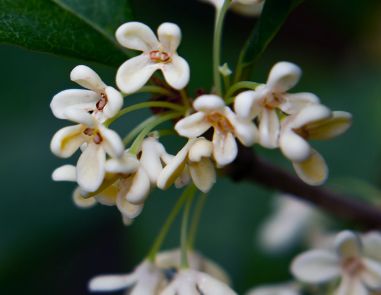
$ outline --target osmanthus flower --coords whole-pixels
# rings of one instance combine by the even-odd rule
[[[264,1],[265,0],[233,0],[231,5],[234,10],[245,15],[254,16],[259,15],[263,7]],[[202,0],[202,1],[211,3],[212,4],[218,9],[220,9],[223,5],[225,0]]]
[[[212,143],[204,138],[194,138],[189,140],[181,150],[177,154],[177,155],[170,160],[161,172],[157,181],[157,186],[161,189],[167,189],[180,177],[189,170],[190,177],[197,188],[201,191],[206,193],[211,189],[216,180],[216,174],[214,164],[211,159],[213,148]]]
[[[339,111],[331,111],[326,107],[322,105],[311,105],[306,107],[298,113],[288,117],[282,121],[281,133],[279,140],[280,149],[287,158],[292,161],[295,171],[302,180],[311,185],[318,185],[322,183],[326,180],[328,173],[327,165],[321,155],[310,146],[307,140],[324,140],[333,138],[345,132],[350,127],[352,118],[350,113]]]
[[[118,134],[114,131],[107,128],[93,117],[90,125],[81,124],[65,127],[56,132],[51,141],[50,147],[53,153],[58,156],[64,158],[69,158],[81,147],[82,153],[78,160],[76,168],[76,179],[82,190],[89,192],[93,192],[97,190],[102,183],[105,175],[105,171],[106,153],[115,158],[123,156],[124,147],[123,143]],[[78,113],[78,118],[82,115]]]
[[[123,98],[119,91],[112,87],[105,84],[94,70],[84,65],[79,65],[72,70],[70,76],[71,80],[89,90],[81,89],[71,89],[62,91],[54,96],[50,105],[52,112],[57,118],[70,120],[88,125],[93,123],[92,117],[95,116],[100,122],[104,122],[106,119],[114,117],[122,107],[123,103]]]
[[[188,63],[176,53],[181,40],[181,30],[176,24],[170,23],[164,23],[159,26],[157,33],[158,39],[150,28],[145,24],[138,22],[128,22],[119,27],[116,32],[116,39],[124,47],[135,50],[142,51],[142,54],[128,60],[119,67],[116,77],[116,83],[121,90],[126,93],[132,93],[138,90],[145,84],[156,70],[161,70],[167,83],[172,87],[179,90],[185,87],[189,81],[190,71]]]
[[[222,98],[215,95],[200,95],[193,103],[193,107],[197,112],[178,121],[175,126],[175,130],[182,136],[190,138],[195,138],[200,136],[210,128],[214,129],[213,137],[212,141],[213,145],[213,155],[215,160],[219,166],[224,166],[234,161],[237,155],[238,149],[235,137],[245,146],[251,146],[256,140],[258,132],[256,126],[249,120],[245,120],[238,117],[230,108],[226,106]]]
[[[319,284],[340,281],[334,294],[339,295],[365,295],[370,294],[374,291],[381,290],[381,261],[368,257],[364,251],[364,247],[359,236],[350,231],[343,231],[337,235],[335,242],[335,250],[330,251],[326,250],[312,250],[297,256],[292,263],[291,270],[295,277],[302,282],[309,284]]]
[[[229,286],[218,280],[206,273],[191,269],[181,269],[175,276],[172,281],[159,295],[197,295],[201,294],[206,295],[213,295],[217,294],[222,295],[232,295],[236,294]]]
[[[294,283],[281,283],[283,284],[278,284],[268,285],[256,287],[247,292],[246,295],[301,295],[300,286]]]
[[[129,202],[124,199],[124,195],[120,194],[119,191],[118,180],[116,182],[108,186],[92,197],[84,197],[87,193],[81,190],[79,187],[74,190],[73,195],[73,200],[76,205],[81,208],[88,208],[92,207],[98,203],[107,206],[117,206],[117,207],[122,215],[124,224],[128,225],[143,211],[143,204],[136,205]],[[64,165],[54,170],[52,177],[54,181],[76,181],[76,168],[72,165]],[[131,158],[129,159],[130,173],[138,168],[138,161]],[[110,174],[106,174],[104,182],[107,182],[115,176]]]
[[[238,116],[250,120],[258,118],[259,124],[259,143],[266,148],[274,148],[278,147],[278,141],[280,133],[280,119],[278,112],[280,111],[287,115],[296,114],[309,104],[318,104],[319,100],[317,96],[311,93],[302,93],[290,94],[286,92],[298,83],[301,75],[301,71],[299,67],[289,62],[279,62],[273,66],[268,77],[266,84],[259,85],[254,91],[245,91],[241,93],[235,98],[234,109]]]

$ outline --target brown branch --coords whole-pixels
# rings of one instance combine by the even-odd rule
[[[358,223],[370,229],[381,228],[381,209],[372,206],[366,203],[347,195],[332,191],[326,188],[307,185],[297,177],[270,163],[256,156],[251,149],[241,147],[236,161],[227,168],[226,173],[234,180],[239,181],[244,180],[256,182],[261,185],[290,194],[302,200],[309,202],[326,211],[335,215]]]

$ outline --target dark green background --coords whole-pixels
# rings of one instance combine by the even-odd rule
[[[86,285],[89,278],[100,273],[128,272],[139,262],[147,250],[180,191],[156,192],[151,195],[142,214],[131,227],[123,228],[117,209],[100,206],[89,210],[79,210],[71,202],[72,184],[54,183],[49,176],[56,167],[66,162],[56,158],[49,152],[49,143],[54,132],[67,123],[54,118],[48,107],[53,95],[62,90],[76,87],[69,79],[70,70],[81,61],[32,52],[7,45],[0,45],[1,122],[0,161],[1,202],[0,209],[0,294],[87,294]],[[331,175],[330,184],[342,177],[356,177],[379,187],[381,180],[380,172],[381,64],[381,8],[377,1],[316,1],[309,1],[295,11],[256,67],[253,79],[264,81],[269,70],[276,61],[285,60],[295,62],[303,68],[303,78],[294,91],[311,91],[320,96],[323,103],[333,108],[352,112],[354,119],[353,128],[345,135],[331,142],[315,144],[329,163]],[[256,229],[269,211],[269,201],[273,193],[252,184],[243,183],[235,184],[225,179],[220,179],[210,195],[204,212],[198,240],[199,250],[220,263],[232,276],[235,288],[240,294],[254,285],[288,278],[288,265],[291,256],[270,257],[257,248],[255,237]],[[135,1],[137,19],[154,27],[165,21],[174,21],[182,27],[184,38],[180,51],[192,67],[190,89],[209,88],[211,80],[211,45],[213,17],[213,8],[197,1],[145,1]],[[250,31],[253,20],[230,14],[227,19],[224,43],[224,56],[232,65],[246,34]],[[257,147],[258,152],[291,170],[290,164],[281,157],[278,151],[266,151]],[[107,83],[114,84],[115,69],[91,64],[101,75]],[[139,119],[140,112],[122,119],[119,131],[126,132]],[[177,225],[167,243],[168,248],[178,245]],[[348,181],[347,189],[352,187]]]

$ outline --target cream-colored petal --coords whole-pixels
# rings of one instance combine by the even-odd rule
[[[70,76],[71,80],[75,82],[83,87],[94,91],[99,93],[103,91],[106,86],[97,73],[93,70],[87,66],[83,65],[77,65],[71,72]]]
[[[210,158],[213,152],[213,147],[212,142],[202,137],[201,138],[197,138],[192,144],[189,151],[188,157],[191,162],[197,162],[201,160],[203,158]]]
[[[116,204],[117,197],[119,192],[119,188],[118,185],[114,184],[109,186],[94,197],[97,201],[99,203],[103,205],[110,206],[115,206]],[[107,180],[107,175],[105,177]]]
[[[361,273],[361,281],[369,288],[374,290],[375,289],[380,290],[381,288],[381,262],[369,259],[363,259],[362,261],[365,267],[365,268]]]
[[[194,100],[193,105],[194,109],[205,113],[216,112],[223,112],[225,108],[225,103],[222,98],[216,95],[201,95]]]
[[[289,160],[296,162],[301,162],[305,161],[310,157],[311,153],[311,148],[308,142],[303,138],[291,130],[281,131],[279,142],[279,145],[282,152]]]
[[[197,162],[189,162],[189,169],[193,182],[198,189],[203,192],[206,193],[210,190],[216,181],[216,173],[213,162],[208,158],[204,158]]]
[[[242,15],[250,17],[256,17],[260,15],[262,11],[264,5],[264,1],[259,1],[249,5],[240,3],[240,1],[239,0],[236,2],[233,1],[232,7],[231,7],[233,11]]]
[[[137,217],[142,212],[144,205],[142,204],[135,205],[135,204],[128,202],[124,196],[120,194],[119,194],[116,200],[116,204],[119,210],[122,214],[122,216],[126,217],[129,219],[133,219]]]
[[[180,27],[173,23],[165,22],[167,23],[162,23],[158,28],[158,32],[157,30],[159,40],[164,50],[165,51],[169,53],[175,53],[181,41],[181,32]]]
[[[265,95],[263,86],[258,86],[256,91],[245,91],[241,93],[235,98],[234,105],[234,109],[238,117],[245,119],[252,119],[256,118],[263,109],[263,107],[260,103],[261,99],[262,101]]]
[[[347,258],[360,257],[362,252],[362,247],[360,238],[353,232],[348,230],[340,232],[336,237],[335,242],[335,244],[336,250],[339,256],[340,255],[343,259]]]
[[[130,154],[127,150],[120,159],[111,159],[107,160],[106,165],[106,171],[112,173],[130,174],[136,172],[139,167],[139,162],[135,155]]]
[[[89,112],[84,109],[73,107],[66,109],[64,115],[66,119],[72,121],[76,123],[82,124],[92,128],[96,126],[96,121],[95,117],[90,114]]]
[[[52,175],[52,179],[55,181],[65,181],[76,182],[76,167],[72,165],[64,165],[62,166],[57,168],[53,171]]]
[[[261,113],[259,125],[259,141],[261,145],[267,148],[274,148],[278,147],[278,141],[280,133],[280,124],[279,119],[275,110],[264,109]]]
[[[192,145],[195,141],[195,139],[190,139],[187,143],[176,155],[164,168],[161,172],[158,178],[157,183],[158,188],[165,190],[169,188],[181,174],[183,172],[188,153]]]
[[[299,112],[304,108],[309,105],[314,104],[319,104],[320,102],[319,98],[314,94],[312,93],[303,93],[287,94],[287,93],[283,95],[284,101],[280,106],[279,106],[282,111],[288,114],[295,114]]]
[[[139,55],[128,60],[120,66],[117,72],[116,79],[116,83],[119,89],[123,92],[127,94],[133,93],[137,91],[146,84],[154,72],[160,68],[160,63],[153,63],[150,59],[148,54],[144,54]]]
[[[320,124],[320,122],[321,122],[328,119],[332,117],[332,112],[326,107],[322,105],[318,104],[314,105],[314,104],[307,106],[303,109],[290,120],[290,128],[296,129],[304,127],[305,128],[309,128],[308,126],[316,124]]]
[[[177,122],[175,126],[175,129],[179,135],[190,138],[194,138],[199,136],[206,132],[211,126],[211,125],[206,119],[206,115],[202,112],[197,112],[184,118]]]
[[[381,246],[381,233],[378,231],[372,231],[362,236],[362,242],[364,250],[363,250],[365,255],[370,258],[374,259],[378,261],[381,261],[381,250],[380,252]]]
[[[90,208],[96,205],[96,199],[92,197],[93,198],[84,198],[81,194],[81,190],[79,187],[74,190],[72,198],[75,205],[80,208]]]
[[[163,73],[165,79],[168,84],[175,89],[179,90],[184,88],[188,84],[190,77],[190,69],[188,64],[186,60],[176,54],[171,56],[171,62],[161,64],[160,67]]]
[[[350,113],[339,111],[332,112],[332,117],[328,119],[307,127],[308,134],[308,138],[314,140],[324,140],[332,138],[342,134],[343,133],[348,130],[351,125],[352,121],[352,117]]]
[[[280,93],[287,92],[291,88],[295,86],[298,82],[302,73],[300,68],[294,64],[287,62],[279,62],[274,65],[270,72],[267,82],[267,86],[275,93]]]
[[[204,257],[202,257],[202,264],[200,270],[210,275],[214,278],[226,284],[227,285],[231,285],[231,280],[228,275],[223,268],[213,261]]]
[[[205,273],[200,272],[198,275],[197,281],[197,285],[202,294],[211,294],[230,295],[237,295],[229,286],[221,282],[209,275]],[[193,293],[196,294],[198,293]]]
[[[83,132],[86,127],[82,125],[76,125],[72,126],[65,127],[56,132],[51,141],[50,146],[51,151],[58,157],[67,158],[73,155],[86,140],[86,138]]]
[[[249,291],[246,295],[300,295],[300,293],[299,288],[295,285],[297,284],[287,283],[282,283],[280,284],[274,284],[256,287]]]
[[[74,108],[75,109],[81,110],[86,113],[96,108],[96,104],[100,98],[100,95],[93,91],[80,89],[68,89],[60,92],[54,96],[50,104],[50,107],[55,117],[62,119],[67,119],[72,120],[72,118],[68,118],[67,111]]]
[[[332,253],[324,250],[314,250],[298,255],[293,261],[291,267],[291,271],[294,276],[299,280],[305,283],[315,284],[324,283],[334,280],[340,276],[341,272],[339,258]]]
[[[141,153],[140,162],[142,166],[145,170],[150,178],[151,184],[156,184],[158,178],[163,168],[161,156],[166,153],[164,147],[157,139],[152,137],[148,137],[143,141],[141,149]]]
[[[145,52],[159,49],[159,43],[155,35],[151,29],[146,25],[142,23],[138,22],[129,22],[120,26],[117,30],[115,35],[118,42],[123,46],[130,49],[137,50]]]
[[[320,185],[325,182],[328,176],[328,168],[324,159],[319,153],[312,149],[311,150],[311,154],[307,160],[300,162],[293,162],[293,166],[297,174],[302,180],[308,184],[313,185]]]
[[[123,289],[127,288],[132,285],[137,281],[137,277],[134,273],[130,275],[110,275],[98,276],[92,279],[89,283],[88,287],[91,292],[103,292],[123,290]]]
[[[124,145],[122,140],[116,132],[110,129],[109,129],[102,125],[99,125],[98,128],[103,139],[101,143],[104,149],[110,156],[115,157],[121,157],[124,153]]]
[[[369,292],[365,287],[358,277],[347,276],[343,276],[337,291],[336,291],[335,295],[369,295]]]
[[[137,172],[131,176],[131,184],[129,188],[129,189],[125,195],[126,200],[131,203],[137,205],[139,205],[143,203],[148,196],[151,187],[150,180],[147,174],[144,169],[141,167],[137,170]]]
[[[232,133],[223,133],[216,129],[214,131],[213,138],[212,143],[213,141],[213,155],[219,167],[222,167],[234,161],[238,153],[238,149],[237,144],[234,137]]]
[[[123,104],[123,97],[119,91],[112,87],[106,87],[105,89],[105,93],[107,97],[107,102],[104,108],[103,107],[103,112],[106,119],[114,117],[120,110],[122,108]]]
[[[175,187],[179,189],[184,187],[190,183],[191,182],[191,178],[188,165],[185,165],[185,166],[182,172],[177,178],[174,183]]]
[[[254,143],[258,141],[259,134],[256,126],[252,121],[247,119],[243,119],[236,115],[229,107],[225,107],[224,112],[225,117],[229,120],[230,124],[234,127],[234,134],[239,140],[243,145],[248,146],[248,147],[253,145]]]
[[[106,155],[104,150],[101,145],[98,145],[93,143],[89,143],[79,158],[77,164],[77,181],[80,187],[84,190],[88,192],[95,192],[101,185],[105,175],[105,165]]]

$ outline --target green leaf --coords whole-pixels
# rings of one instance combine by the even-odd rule
[[[113,66],[120,65],[128,56],[128,52],[118,45],[114,38],[114,32],[119,25],[132,19],[131,9],[128,0],[0,0],[0,42],[18,45],[33,50],[45,52],[97,62]]]
[[[254,62],[260,57],[287,19],[289,15],[303,0],[266,0],[261,16],[253,30],[241,53],[237,70],[237,78],[244,79],[249,76]]]

